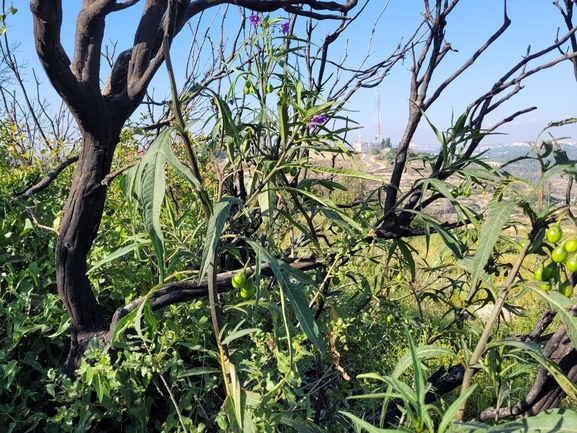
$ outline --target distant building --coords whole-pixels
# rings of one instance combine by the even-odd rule
[[[382,143],[368,142],[354,142],[353,145],[353,151],[357,152],[366,153],[370,152],[374,149],[381,150],[382,148]]]
[[[362,132],[359,132],[359,137],[358,141],[352,143],[352,148],[353,146],[353,151],[362,153],[366,153],[370,152],[374,149],[379,150],[379,151],[383,149],[383,143],[382,139],[375,141],[371,142],[363,141],[362,136]],[[374,137],[377,138],[379,137]]]

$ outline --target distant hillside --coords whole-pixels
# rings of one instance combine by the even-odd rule
[[[532,156],[532,146],[528,143],[522,141],[517,143],[503,143],[499,144],[483,145],[478,148],[477,154],[484,152],[483,158],[488,162],[493,162],[503,164],[511,160],[519,158],[527,155]],[[537,161],[531,160],[521,160],[506,166],[506,170],[513,175],[533,182],[537,179],[539,168]],[[560,146],[566,151],[569,159],[577,160],[577,142],[559,142]],[[415,150],[419,152],[427,152],[435,154],[440,150],[438,144],[420,144],[415,146]]]

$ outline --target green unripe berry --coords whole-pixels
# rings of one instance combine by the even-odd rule
[[[245,287],[247,277],[246,272],[244,269],[234,274],[231,281],[232,285],[235,289],[240,289],[244,287]]]
[[[546,234],[547,239],[550,243],[555,244],[561,240],[562,236],[562,232],[561,228],[559,224],[555,224],[547,229]]]

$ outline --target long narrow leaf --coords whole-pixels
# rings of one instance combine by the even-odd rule
[[[473,267],[470,280],[470,284],[469,299],[473,294],[482,272],[483,272],[488,260],[493,253],[493,249],[505,224],[509,219],[514,205],[512,202],[502,201],[490,205],[487,211],[487,220],[481,229],[479,246],[476,254],[473,260]]]
[[[536,416],[496,425],[492,427],[478,423],[456,423],[451,426],[450,433],[540,433],[544,432],[567,433],[577,433],[577,413],[571,410],[559,409],[554,409],[540,413]]]
[[[442,347],[433,345],[426,345],[417,347],[415,352],[416,356],[419,360],[423,359],[427,359],[438,356],[446,356],[453,357],[455,356],[454,352],[447,348]],[[412,354],[409,350],[397,363],[393,371],[392,376],[398,378],[405,372],[407,368],[411,366],[413,361],[412,358]]]
[[[572,301],[556,291],[545,291],[533,285],[528,286],[547,302],[550,307],[555,311],[563,323],[573,344],[577,346],[577,318],[572,315],[569,310],[573,305]]]
[[[222,230],[226,221],[229,216],[232,205],[234,203],[241,205],[241,203],[238,199],[231,197],[223,197],[221,201],[214,206],[213,211],[208,224],[200,267],[198,277],[198,283],[199,285],[206,273],[210,260],[214,253],[215,253]]]
[[[109,255],[92,266],[87,272],[88,275],[93,272],[97,269],[108,263],[113,261],[129,253],[142,247],[150,244],[152,242],[149,240],[137,240],[136,242],[132,243],[121,248]]]
[[[439,433],[444,433],[450,426],[454,421],[454,419],[457,413],[462,406],[476,389],[478,385],[474,383],[465,393],[460,395],[449,407],[445,412],[436,432]]]
[[[339,413],[351,419],[355,426],[359,429],[363,429],[370,433],[398,433],[400,430],[392,429],[383,429],[376,427],[361,419],[350,413],[343,411],[339,411]]]
[[[282,290],[289,300],[298,321],[305,334],[314,345],[323,353],[325,352],[324,342],[312,313],[308,305],[308,302],[300,286],[295,284],[290,281],[290,277],[297,278],[302,280],[302,276],[284,264],[258,243],[248,239],[246,240],[262,259],[268,263]]]

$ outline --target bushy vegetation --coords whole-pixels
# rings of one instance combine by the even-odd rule
[[[555,350],[572,351],[577,332],[571,299],[574,282],[575,224],[570,203],[543,203],[543,190],[555,176],[576,177],[575,162],[553,141],[537,141],[532,152],[522,157],[540,166],[539,177],[531,182],[489,165],[474,149],[487,133],[474,125],[467,110],[444,133],[429,125],[439,140],[439,154],[407,154],[417,177],[395,188],[357,166],[362,163],[350,150],[347,135],[354,128],[339,99],[325,99],[320,89],[307,85],[295,59],[309,56],[311,42],[290,34],[291,21],[255,12],[246,18],[251,30],[228,64],[229,86],[192,85],[184,96],[176,90],[168,49],[164,54],[173,87],[167,125],[152,134],[146,118],[124,125],[114,146],[110,169],[94,186],[106,189],[104,209],[91,234],[76,232],[77,237],[94,236],[83,245],[89,291],[82,300],[68,293],[77,289],[61,280],[72,274],[65,256],[75,254],[71,211],[78,197],[66,198],[94,167],[81,159],[76,174],[62,163],[77,146],[22,146],[21,127],[7,116],[1,120],[0,182],[0,321],[0,424],[6,432],[145,432],[331,432],[352,431],[473,432],[547,430],[575,426],[577,413],[570,410],[577,398],[572,370],[551,355]],[[564,409],[549,409],[523,421],[509,421],[523,412],[507,413],[531,391],[538,396],[545,380],[569,398]],[[441,200],[456,216],[450,220],[439,220],[428,206]],[[209,108],[198,118],[185,109],[187,100],[205,101]],[[408,150],[401,147],[384,153],[387,165],[398,164]],[[64,170],[39,189],[41,179],[58,167]],[[96,212],[97,200],[90,190],[82,199]],[[552,338],[541,338],[547,326],[563,326]],[[98,315],[97,327],[86,329],[81,319]],[[80,150],[88,154],[96,146],[85,138]],[[96,308],[76,304],[93,294]],[[395,189],[393,206],[385,203]]]

